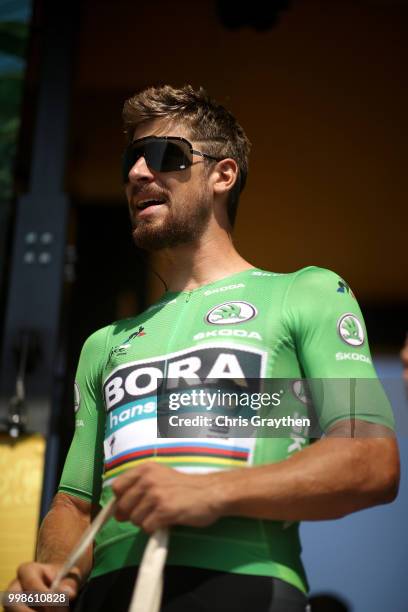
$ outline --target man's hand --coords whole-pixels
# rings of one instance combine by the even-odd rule
[[[50,593],[50,587],[62,564],[50,564],[35,562],[29,562],[20,565],[17,571],[17,578],[12,581],[8,586],[7,591],[19,592],[28,591],[37,591]],[[59,592],[66,592],[70,599],[75,598],[78,592],[79,584],[79,574],[77,570],[73,569],[68,576],[63,579],[58,589]],[[13,607],[5,606],[5,612],[27,612],[33,610],[41,610],[41,612],[54,612],[56,607],[38,607],[21,604]],[[68,612],[69,607],[57,607],[60,612]]]
[[[112,485],[113,491],[117,498],[115,518],[120,521],[129,520],[148,533],[153,533],[156,529],[178,524],[199,527],[207,526],[217,520],[221,514],[220,505],[221,498],[218,484],[214,483],[211,474],[199,475],[190,475],[181,473],[173,469],[150,460],[131,470],[117,478]]]

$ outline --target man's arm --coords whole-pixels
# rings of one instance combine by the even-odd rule
[[[50,509],[43,521],[39,533],[36,559],[41,563],[64,563],[68,556],[80,539],[85,530],[89,526],[93,512],[91,503],[74,496],[60,492],[56,494]],[[86,579],[92,567],[92,545],[78,562],[78,568],[82,580]]]
[[[397,495],[399,479],[399,458],[397,444],[392,432],[384,427],[356,420],[356,437],[349,438],[349,425],[345,423],[332,427],[325,438],[279,463],[254,468],[252,474],[230,472],[223,482],[223,473],[219,478],[222,513],[288,521],[335,519],[368,507],[393,501]]]
[[[356,421],[354,434],[361,437],[350,438],[341,436],[347,435],[348,424],[343,423],[331,428],[326,437],[281,462],[256,467],[244,468],[202,475],[190,475],[181,473],[154,462],[147,462],[116,479],[112,487],[118,498],[116,516],[117,520],[130,520],[150,533],[159,528],[177,524],[196,526],[209,525],[222,516],[234,515],[284,521],[336,519],[352,512],[378,504],[391,502],[397,494],[399,478],[399,461],[397,445],[392,431],[382,426]]]

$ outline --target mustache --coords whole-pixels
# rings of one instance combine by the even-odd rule
[[[142,199],[164,199],[168,200],[168,195],[165,191],[158,189],[152,189],[151,187],[141,188],[134,186],[131,191],[130,196],[130,202],[132,203],[136,201],[136,200],[140,201]]]

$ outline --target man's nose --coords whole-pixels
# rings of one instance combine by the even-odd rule
[[[142,155],[135,163],[130,170],[128,176],[130,182],[134,182],[147,181],[154,180],[154,176],[147,164],[145,159]]]

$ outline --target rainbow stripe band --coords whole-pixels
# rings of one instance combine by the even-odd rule
[[[163,447],[146,447],[142,449],[136,449],[120,455],[114,459],[105,463],[104,481],[126,470],[152,458],[159,462],[173,465],[174,466],[192,464],[195,466],[204,466],[216,468],[240,467],[246,464],[249,454],[248,450],[241,448],[221,448],[216,446],[212,447],[208,445],[193,446],[191,443],[188,445],[182,445]]]

